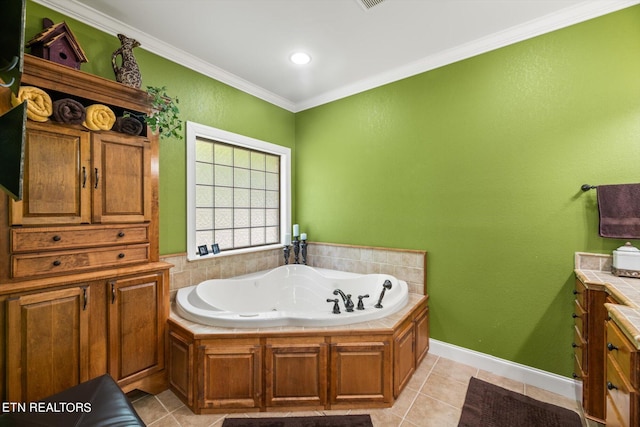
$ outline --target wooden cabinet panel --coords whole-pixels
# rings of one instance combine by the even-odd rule
[[[267,343],[265,351],[266,387],[266,406],[278,406],[315,405],[323,407],[327,401],[327,365],[328,351],[324,340],[310,339],[292,340],[275,340]]]
[[[427,354],[429,349],[429,316],[428,318],[429,311],[428,307],[423,311],[417,315],[414,321],[415,327],[415,346],[416,368]]]
[[[193,406],[193,358],[194,344],[187,339],[172,331],[169,334],[168,365],[168,381],[172,391],[178,395],[189,406]]]
[[[23,196],[23,201],[10,201],[11,210],[10,225],[30,225],[75,224],[90,222],[91,197],[88,176],[90,164],[90,141],[88,132],[62,126],[54,126],[28,121],[25,150]]]
[[[7,303],[7,400],[12,401],[35,401],[66,389],[88,379],[88,357],[89,287],[74,287],[70,288],[24,295],[10,298]]]
[[[11,249],[13,253],[46,251],[51,250],[57,250],[114,245],[124,245],[149,242],[149,224],[119,224],[115,225],[56,227],[47,227],[15,228],[11,230]]]
[[[379,403],[387,403],[392,401],[391,358],[390,343],[383,341],[374,341],[370,342],[340,342],[331,344],[330,356],[331,360],[330,404],[346,403],[353,404],[358,402]]]
[[[162,273],[110,281],[109,286],[111,294],[109,312],[109,341],[110,345],[109,372],[119,384],[123,385],[164,368],[164,294],[163,290],[164,286]]]
[[[30,253],[13,255],[11,259],[12,277],[17,278],[44,275],[63,274],[73,272],[78,272],[100,268],[114,267],[144,262],[148,262],[150,257],[148,244],[101,248],[89,251],[85,249],[44,253]]]
[[[394,339],[394,395],[396,399],[415,371],[415,366],[414,339],[415,328],[413,323],[409,323]]]
[[[236,408],[257,408],[261,407],[262,389],[262,348],[258,339],[253,342],[249,340],[246,342],[209,344],[201,346],[198,350],[199,389],[198,394],[200,408]]]
[[[147,139],[139,137],[132,137],[114,133],[96,133],[92,135],[94,188],[93,203],[93,223],[140,222],[149,221],[151,214],[151,195],[150,144]]]

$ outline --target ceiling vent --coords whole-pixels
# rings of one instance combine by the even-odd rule
[[[381,3],[385,1],[386,0],[355,0],[366,10],[368,10]]]

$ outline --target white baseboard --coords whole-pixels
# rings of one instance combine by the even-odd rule
[[[552,373],[468,349],[433,339],[430,339],[429,353],[484,370],[492,373],[531,385],[581,402],[582,390],[582,382]]]

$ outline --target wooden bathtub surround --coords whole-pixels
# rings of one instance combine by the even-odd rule
[[[428,296],[412,294],[409,304],[393,318],[388,327],[376,322],[329,328],[278,328],[255,330],[229,329],[208,327],[184,320],[172,313],[169,323],[169,382],[171,390],[196,414],[213,413],[267,411],[289,411],[391,407],[415,371],[416,367],[429,351]]]
[[[158,236],[158,139],[147,130],[142,136],[132,136],[110,131],[90,131],[79,125],[62,124],[51,120],[43,123],[28,121],[25,154],[24,196],[22,201],[15,201],[2,193],[0,199],[0,395],[3,401],[23,402],[37,400],[108,372],[126,392],[135,389],[156,393],[167,388],[166,363],[166,320],[169,315],[169,263],[159,261]],[[55,100],[68,97],[79,100],[85,107],[96,102],[107,105],[119,116],[125,111],[148,114],[150,107],[146,92],[25,54],[22,84],[42,88]]]

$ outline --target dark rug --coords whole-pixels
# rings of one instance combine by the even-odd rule
[[[373,427],[370,416],[365,414],[365,415],[318,416],[304,417],[289,417],[267,418],[226,418],[223,423],[222,427]]]
[[[576,412],[547,403],[539,401],[519,393],[514,392],[472,377],[467,392],[466,397],[458,427],[582,427],[581,419]]]

